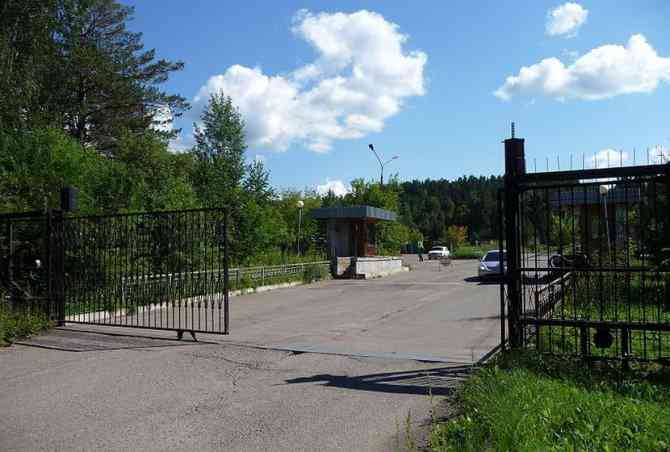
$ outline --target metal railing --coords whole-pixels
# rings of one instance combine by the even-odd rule
[[[147,297],[160,300],[173,293],[188,293],[191,297],[204,296],[223,292],[223,268],[207,270],[132,276],[125,276],[120,279],[120,289],[122,304],[126,304],[127,300],[139,299]],[[229,268],[230,290],[237,290],[252,287],[257,287],[295,280],[303,280],[310,268],[317,267],[319,272],[330,272],[330,261],[319,261],[302,263],[266,266],[243,267]]]

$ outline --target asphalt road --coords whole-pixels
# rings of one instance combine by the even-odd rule
[[[330,352],[368,356],[395,357],[471,363],[478,360],[500,342],[499,285],[482,283],[476,279],[477,261],[454,261],[450,267],[442,267],[435,261],[418,264],[413,271],[373,280],[333,280],[305,287],[298,287],[231,299],[231,341],[291,350]]]
[[[113,335],[79,331],[80,326],[55,330],[31,342],[48,348],[20,345],[0,350],[0,450],[227,450],[236,451],[391,450],[409,412],[413,426],[426,422],[431,405],[429,388],[436,400],[447,394],[469,367],[461,363],[476,360],[498,343],[497,287],[466,280],[476,269],[474,262],[456,262],[452,268],[440,270],[434,264],[421,265],[418,270],[372,281],[336,281],[232,299],[231,336],[199,336],[200,342],[175,341],[173,333],[141,330],[98,328]],[[419,356],[444,361],[429,363],[406,359]],[[329,353],[301,353],[305,350]]]

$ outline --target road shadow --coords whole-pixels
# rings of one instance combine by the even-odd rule
[[[212,344],[212,342],[196,341],[185,337],[184,340],[171,339],[164,337],[157,337],[82,330],[66,328],[54,328],[37,335],[14,342],[19,345],[63,351],[76,352],[105,351],[127,349],[137,349]]]
[[[487,278],[483,278],[476,276],[471,276],[473,277],[468,277],[464,278],[464,282],[471,283],[473,284],[476,283],[479,285],[499,285],[500,283],[500,278],[492,277]]]
[[[356,390],[380,392],[398,394],[427,395],[431,394],[443,396],[449,396],[460,381],[466,378],[474,368],[473,366],[464,366],[460,365],[408,371],[393,372],[354,376],[322,374],[306,377],[301,377],[285,380],[287,384],[320,383],[324,386]]]

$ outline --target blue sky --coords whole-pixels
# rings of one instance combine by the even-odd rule
[[[191,143],[191,127],[209,93],[220,88],[232,96],[250,125],[249,159],[261,155],[270,171],[273,185],[283,188],[315,188],[328,180],[346,183],[355,178],[378,178],[378,164],[366,145],[371,142],[385,157],[400,156],[386,172],[397,172],[402,180],[500,174],[503,164],[501,140],[509,135],[509,121],[517,122],[517,135],[526,138],[527,165],[545,169],[547,156],[555,170],[557,155],[565,169],[571,158],[581,163],[583,152],[590,166],[595,153],[617,160],[622,157],[631,163],[634,147],[638,161],[645,148],[657,145],[670,148],[670,40],[666,31],[670,15],[670,1],[664,0],[559,2],[532,1],[424,2],[410,7],[408,2],[212,1],[127,1],[137,9],[131,29],[144,32],[145,46],[157,48],[159,56],[186,62],[184,70],[172,76],[165,88],[193,100],[193,109],[175,124],[184,129],[179,147]]]

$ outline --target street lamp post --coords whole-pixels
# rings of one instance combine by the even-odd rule
[[[304,206],[304,202],[300,199],[297,203],[297,206],[299,210],[298,234],[297,241],[297,251],[298,255],[301,255],[300,243],[301,237],[301,229],[302,215],[302,211]]]
[[[368,144],[369,148],[375,155],[380,165],[380,186],[383,186],[383,182],[384,166],[391,162],[392,161],[399,158],[397,155],[393,157],[385,162],[384,163],[382,159],[380,156],[376,151],[374,148],[373,144]]]

